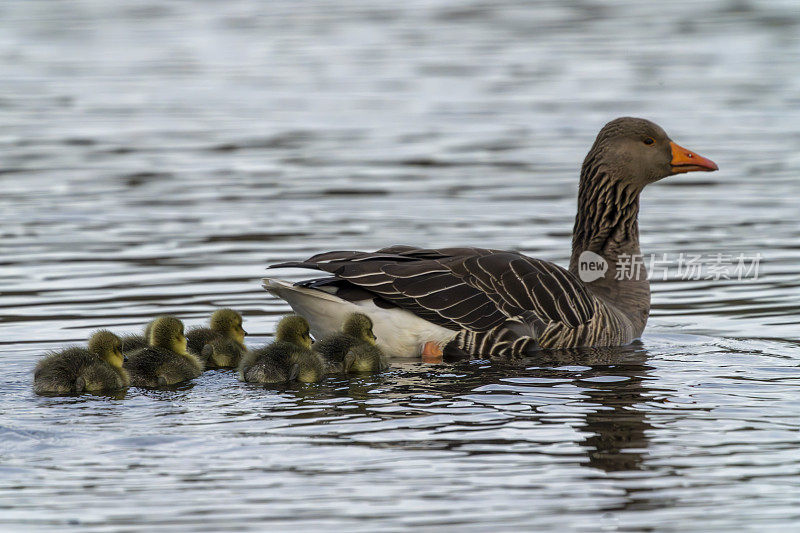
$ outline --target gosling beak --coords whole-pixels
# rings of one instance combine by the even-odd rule
[[[718,170],[718,166],[714,162],[687,149],[682,147],[674,142],[670,141],[672,156],[671,165],[673,174],[685,173],[695,171],[714,171]]]

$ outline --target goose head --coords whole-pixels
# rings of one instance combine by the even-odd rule
[[[593,179],[599,174],[610,180],[617,180],[624,186],[640,190],[646,185],[675,174],[697,171],[715,171],[719,168],[714,162],[675,143],[660,126],[646,119],[629,117],[622,117],[611,121],[602,128],[597,137],[585,160],[582,175],[583,179]]]

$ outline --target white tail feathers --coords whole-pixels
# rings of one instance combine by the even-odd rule
[[[286,301],[296,313],[306,318],[310,325],[311,332],[317,340],[325,335],[339,331],[346,318],[353,312],[364,313],[372,319],[374,332],[378,339],[377,343],[388,356],[403,357],[412,357],[420,355],[423,344],[429,341],[433,341],[443,346],[458,332],[435,325],[409,312],[398,307],[386,309],[376,306],[371,299],[353,303],[321,290],[299,287],[285,280],[270,278],[262,278],[263,287],[272,294]]]

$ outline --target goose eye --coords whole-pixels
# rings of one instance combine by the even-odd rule
[[[649,145],[653,145],[655,141],[654,140],[653,138],[649,137],[648,137],[643,140],[644,144]]]

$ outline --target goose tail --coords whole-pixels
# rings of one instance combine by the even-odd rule
[[[292,308],[294,312],[302,316],[308,320],[312,334],[317,338],[338,331],[348,314],[358,310],[356,306],[333,294],[319,290],[303,287],[282,279],[272,278],[262,278],[262,285],[265,290],[288,303]]]
[[[295,312],[308,320],[312,334],[317,340],[328,334],[340,331],[342,325],[351,312],[359,312],[368,315],[373,322],[373,330],[378,339],[378,346],[390,357],[410,357],[419,355],[424,344],[428,341],[434,341],[442,347],[458,333],[433,324],[399,307],[387,308],[377,307],[371,299],[352,302],[319,288],[311,288],[275,278],[262,278],[262,285],[265,290],[288,303]]]

